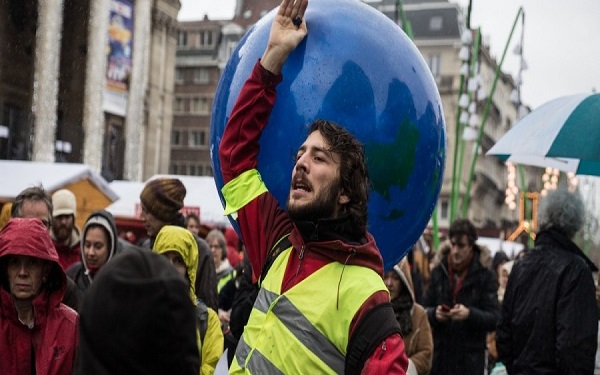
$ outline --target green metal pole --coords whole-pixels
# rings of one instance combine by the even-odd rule
[[[459,156],[457,164],[458,167],[457,176],[458,183],[456,192],[457,196],[456,202],[458,202],[458,197],[460,194],[460,188],[459,188],[462,177],[463,172],[464,154],[465,145],[466,141],[462,139],[462,135],[459,134],[460,138]],[[472,57],[470,71],[471,72],[470,76],[474,77],[476,72],[477,64],[479,57],[479,51],[481,36],[481,30],[482,29],[478,28],[476,34],[473,56]],[[469,94],[469,101],[471,101],[474,95]],[[461,134],[463,128],[461,125]],[[464,213],[461,217],[465,217]]]
[[[405,12],[404,12],[402,0],[397,0],[397,10],[400,14],[399,13],[402,23],[403,29],[407,35],[411,40],[414,40],[414,35],[412,29],[411,23],[410,22],[406,16]]]
[[[453,165],[451,190],[450,199],[450,211],[449,218],[451,223],[456,216],[458,196],[457,192],[459,183],[459,178],[457,175],[457,169],[458,157],[459,143],[461,142],[460,133],[461,127],[460,122],[460,118],[462,110],[460,106],[457,106],[456,122],[455,131],[455,137]],[[458,97],[460,98],[463,93],[465,82],[465,76],[461,74],[460,80],[459,93]]]
[[[458,206],[458,198],[459,182],[460,178],[457,174],[458,155],[459,145],[461,141],[460,134],[461,126],[460,122],[460,118],[462,110],[459,105],[457,108],[455,132],[455,137],[453,165],[452,178],[450,201],[450,212],[449,216],[450,222],[454,221],[454,220]],[[461,75],[460,81],[459,94],[459,98],[462,96],[464,88],[465,82],[465,76]]]
[[[457,173],[459,143],[461,142],[461,132],[462,128],[460,124],[460,118],[462,111],[461,107],[457,105],[457,112],[455,122],[455,140],[453,158],[453,164],[450,199],[449,206],[449,220],[451,223],[455,219],[458,208],[458,202],[461,177]],[[458,97],[458,101],[464,92],[466,79],[464,74],[461,74],[460,79]],[[470,29],[470,23],[472,7],[472,0],[470,0],[468,5],[466,21],[466,29]]]
[[[470,192],[472,184],[475,166],[478,157],[485,126],[491,105],[492,98],[493,98],[498,80],[501,72],[501,68],[505,58],[511,40],[519,18],[523,13],[523,8],[520,7],[516,16],[510,33],[503,52],[502,57],[497,67],[494,80],[489,94],[486,103],[480,128],[478,134],[478,138],[474,155],[471,163],[469,175],[467,182],[467,186],[463,202],[462,211],[463,218],[464,216],[465,218],[469,208],[470,198]]]

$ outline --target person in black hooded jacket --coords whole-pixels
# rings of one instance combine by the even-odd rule
[[[598,326],[594,284],[592,272],[598,270],[572,240],[574,236],[583,226],[585,212],[583,203],[578,195],[564,190],[559,190],[548,195],[541,203],[538,216],[539,230],[535,240],[535,247],[514,264],[505,292],[500,323],[497,328],[496,341],[500,361],[504,362],[509,374],[592,374],[594,370]]]
[[[84,297],[80,315],[78,360],[75,375],[162,375],[166,374],[189,375],[199,375],[200,358],[196,334],[196,315],[189,293],[190,287],[165,257],[146,251],[127,251],[118,255],[100,271]]]

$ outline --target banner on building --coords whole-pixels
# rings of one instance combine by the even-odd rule
[[[103,100],[103,111],[124,117],[126,113],[127,102],[132,66],[133,36],[134,19],[133,16],[133,5],[131,0],[110,0],[110,7],[108,33],[106,86],[104,91]]]

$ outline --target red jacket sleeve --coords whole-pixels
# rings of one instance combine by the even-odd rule
[[[361,372],[361,375],[367,375],[392,374],[405,375],[408,364],[408,359],[406,355],[404,342],[399,334],[393,334],[387,338],[376,348],[374,352],[367,360]]]
[[[270,114],[276,98],[276,86],[282,79],[282,75],[275,75],[265,69],[257,62],[250,76],[244,85],[234,106],[223,135],[219,149],[219,155],[224,182],[227,183],[237,176],[246,171],[256,168],[259,149],[259,139],[262,131],[268,122]]]
[[[246,171],[257,168],[257,157],[259,153],[259,140],[262,132],[268,122],[276,97],[276,85],[282,81],[282,75],[275,75],[265,69],[257,62],[244,85],[234,106],[223,135],[219,148],[219,156],[221,164],[221,171],[225,184]],[[260,273],[267,253],[280,238],[291,231],[292,225],[286,213],[278,207],[278,202],[269,192],[260,195],[237,211],[238,216],[237,220],[248,256],[252,266],[254,280]]]
[[[371,355],[364,364],[361,375],[372,374],[394,374],[405,375],[408,367],[408,358],[406,354],[404,341],[399,334],[392,334],[379,344]],[[375,293],[365,301],[351,323],[350,332],[350,336],[352,336],[356,327],[358,322],[373,308],[378,305],[385,302],[389,302],[389,294],[385,291]]]

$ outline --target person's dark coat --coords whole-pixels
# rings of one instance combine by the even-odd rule
[[[480,375],[484,373],[485,361],[486,337],[487,332],[494,330],[499,318],[496,292],[497,288],[495,276],[492,271],[482,266],[479,260],[479,248],[475,244],[473,258],[461,289],[453,301],[449,275],[447,258],[443,259],[441,263],[432,271],[431,280],[424,303],[433,332],[434,344],[434,356],[431,374],[440,375],[453,375],[457,374],[466,375]],[[444,304],[452,306],[459,303],[465,305],[470,311],[469,317],[463,321],[456,321],[438,322],[435,316],[436,306]]]
[[[594,369],[598,326],[594,283],[591,270],[597,269],[574,243],[558,231],[549,230],[540,232],[536,237],[535,248],[514,264],[507,286],[502,307],[502,317],[497,329],[496,340],[500,360],[504,363],[510,374],[592,374]]]
[[[190,297],[190,286],[165,257],[146,251],[127,251],[116,256],[100,271],[87,291],[81,308],[79,357],[75,375],[161,375],[166,374],[199,375],[200,361],[197,338],[195,309]]]

